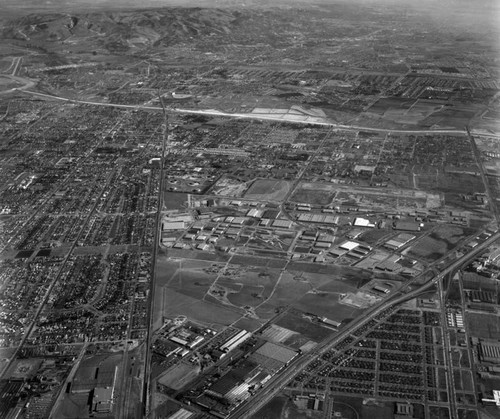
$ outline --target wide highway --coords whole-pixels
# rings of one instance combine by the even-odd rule
[[[286,117],[286,113],[281,114],[271,113],[267,114],[259,113],[232,113],[219,111],[214,109],[202,110],[173,108],[169,108],[167,112],[230,117],[243,119],[264,120],[293,123],[308,125],[326,126],[338,129],[366,131],[374,132],[398,134],[413,134],[417,135],[428,134],[459,135],[467,135],[466,129],[459,129],[413,130],[408,130],[368,127],[353,125],[338,124],[325,118],[325,121],[317,121],[318,117],[311,117],[312,119],[307,119],[304,115],[304,119],[297,119]],[[23,87],[22,92],[30,95],[42,97],[47,99],[64,101],[74,103],[98,106],[128,109],[162,111],[162,108],[157,106],[133,105],[88,101],[68,98],[27,90]],[[471,132],[476,135],[484,135],[475,131]],[[16,91],[22,89],[12,89]]]

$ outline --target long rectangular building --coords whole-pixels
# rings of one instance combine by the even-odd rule
[[[224,343],[219,349],[223,352],[228,352],[235,348],[242,343],[251,337],[252,335],[251,333],[244,330],[241,330],[241,331]]]

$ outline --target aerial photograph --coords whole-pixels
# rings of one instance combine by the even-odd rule
[[[0,419],[500,419],[500,0],[0,0]]]

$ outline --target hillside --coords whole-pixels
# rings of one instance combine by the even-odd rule
[[[19,18],[11,20],[4,25],[2,32],[2,38],[19,40],[50,47],[50,43],[60,43],[66,41],[76,42],[80,39],[85,40],[93,38],[98,45],[114,52],[162,44],[167,45],[173,45],[190,39],[220,34],[229,34],[239,27],[244,19],[238,11],[225,9],[205,8],[171,8],[141,11],[92,13],[88,14],[32,14]]]

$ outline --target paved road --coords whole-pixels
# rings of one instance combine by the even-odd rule
[[[295,123],[309,125],[327,126],[339,129],[352,130],[356,130],[385,133],[400,134],[413,134],[417,135],[428,134],[461,135],[467,135],[466,129],[460,130],[456,129],[422,130],[405,130],[381,128],[367,127],[355,125],[349,125],[339,124],[326,120],[322,122],[314,120],[302,119],[304,120],[286,119],[280,114],[235,113],[231,113],[214,110],[177,109],[168,109],[168,112],[232,117],[234,118],[249,119],[266,120]],[[65,101],[75,103],[99,106],[122,108],[126,109],[149,110],[161,111],[162,107],[154,106],[130,105],[87,101],[72,99],[31,91],[24,88],[20,88],[24,93],[49,99]],[[474,135],[485,135],[478,132]]]
[[[13,93],[17,91],[22,91],[35,87],[37,81],[32,79],[25,78],[17,76],[19,70],[22,62],[22,57],[15,57],[10,68],[14,68],[10,74],[1,74],[2,76],[10,79],[13,81],[18,83],[22,85],[21,87],[8,89],[9,90],[0,91],[0,95],[4,95]]]
[[[163,200],[164,180],[166,167],[165,160],[168,153],[168,123],[168,116],[163,107],[162,109],[164,116],[164,123],[162,135],[162,148],[160,166],[160,172],[159,176],[160,182],[158,190],[156,218],[155,221],[156,225],[154,241],[154,245],[152,253],[152,261],[151,278],[148,303],[148,317],[147,321],[148,325],[145,354],[145,367],[143,389],[142,400],[144,417],[148,417],[151,411],[152,401],[151,399],[152,395],[150,387],[151,383],[151,364],[153,336],[154,311],[156,284],[156,260],[159,249],[159,245],[161,238],[161,224]]]

